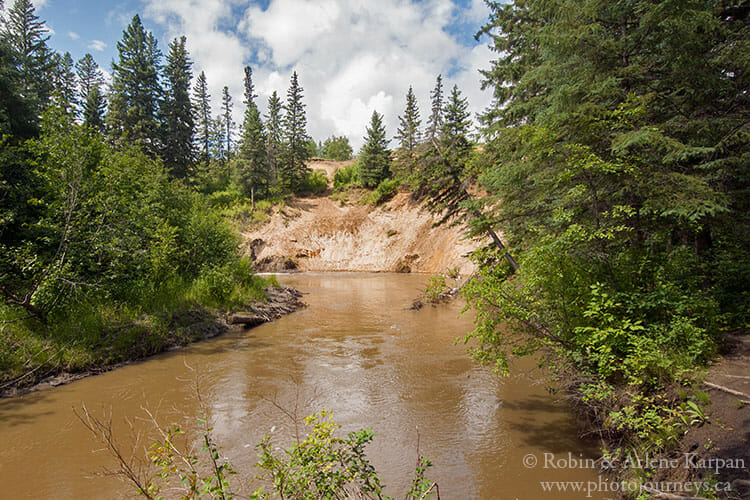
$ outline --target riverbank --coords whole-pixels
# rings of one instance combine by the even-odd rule
[[[74,361],[66,352],[72,346],[62,346],[54,351],[51,343],[40,351],[47,356],[29,359],[28,368],[23,374],[0,381],[0,398],[14,397],[27,393],[59,386],[87,377],[110,371],[165,351],[177,349],[196,342],[221,335],[231,328],[233,315],[249,313],[258,318],[255,325],[274,320],[306,306],[301,299],[301,293],[294,288],[282,286],[269,286],[264,289],[264,298],[254,300],[244,307],[229,311],[204,307],[197,304],[184,305],[172,312],[151,316],[144,315],[127,324],[110,324],[101,333],[101,340],[89,348],[84,358],[79,352]]]

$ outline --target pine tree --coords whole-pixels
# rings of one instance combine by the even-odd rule
[[[211,134],[212,122],[210,102],[211,95],[208,92],[208,88],[205,73],[202,71],[198,77],[193,92],[193,103],[195,115],[195,122],[197,129],[196,139],[199,151],[199,157],[202,162],[208,162],[211,150]]]
[[[284,107],[285,113],[283,123],[284,145],[283,163],[280,174],[280,179],[283,185],[294,192],[298,188],[308,172],[306,164],[309,158],[308,142],[309,138],[306,131],[306,123],[305,106],[302,101],[303,95],[303,89],[299,85],[296,70],[291,77],[290,86],[287,92],[287,101]]]
[[[94,130],[101,133],[104,129],[104,113],[106,105],[106,101],[104,93],[102,89],[104,85],[104,78],[102,72],[91,54],[88,53],[76,63],[76,73],[78,81],[78,101],[83,122]]]
[[[159,147],[157,112],[162,91],[159,80],[160,62],[161,55],[154,35],[145,30],[137,14],[129,25],[123,32],[123,39],[117,43],[118,61],[113,63],[113,83],[107,123],[109,133],[113,139],[136,144],[140,146],[148,153],[154,156],[158,153]]]
[[[161,155],[164,163],[174,177],[181,178],[187,177],[195,157],[195,150],[193,139],[195,132],[195,124],[192,104],[190,98],[190,83],[192,79],[192,63],[186,48],[186,36],[173,40],[169,46],[164,73],[165,82],[164,97],[160,107],[160,114],[162,130],[162,150]]]
[[[431,92],[431,114],[428,122],[427,139],[430,143],[437,139],[441,130],[443,119],[443,100],[442,75],[438,75],[434,89]]]
[[[35,8],[31,0],[16,0],[7,12],[0,32],[0,36],[8,45],[14,57],[16,66],[20,72],[21,78],[21,86],[25,99],[38,115],[47,104],[53,90],[53,84],[54,80],[50,74],[53,68],[52,53],[47,44],[49,30],[36,14]]]
[[[231,96],[229,93],[229,87],[224,86],[222,94],[222,103],[223,121],[225,129],[224,133],[226,142],[226,146],[225,148],[227,157],[231,158],[232,153],[233,133],[236,127],[234,120],[233,122],[232,111],[233,105]]]
[[[420,115],[415,95],[410,85],[406,98],[406,107],[403,116],[399,116],[400,127],[397,132],[396,139],[400,140],[400,148],[408,153],[412,153],[421,140],[420,126],[421,124]]]
[[[387,147],[389,142],[386,138],[386,131],[383,122],[383,116],[375,111],[372,113],[370,125],[367,128],[367,134],[365,138],[365,143],[360,152],[360,175],[364,186],[369,187],[374,187],[390,175],[390,152]]]
[[[266,143],[267,161],[270,183],[275,183],[278,179],[279,165],[281,160],[283,149],[282,108],[281,101],[276,91],[274,91],[268,100],[268,115],[266,116],[265,125],[267,139]]]

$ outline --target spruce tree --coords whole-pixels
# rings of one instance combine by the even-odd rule
[[[284,146],[283,163],[281,167],[280,179],[285,188],[295,191],[299,188],[302,181],[308,173],[307,162],[309,158],[308,142],[309,138],[306,131],[306,124],[305,105],[302,101],[303,95],[303,89],[298,82],[298,76],[295,70],[291,78],[290,86],[287,92],[287,101],[284,107],[285,113],[283,123]]]
[[[159,149],[157,111],[162,92],[159,79],[161,53],[158,48],[156,40],[152,33],[145,30],[137,14],[129,25],[123,32],[123,39],[117,43],[118,61],[112,63],[113,79],[111,97],[107,123],[109,133],[113,139],[135,144],[140,146],[148,153],[156,157]]]
[[[95,86],[100,87],[104,84],[104,76],[99,66],[91,54],[88,53],[76,63],[76,73],[78,80],[78,98],[81,103],[85,101],[86,97]]]
[[[205,73],[202,71],[198,77],[193,92],[193,103],[195,115],[196,133],[196,139],[199,152],[199,158],[201,162],[208,162],[210,157],[211,145],[211,133],[212,123],[210,99]]]
[[[400,127],[397,132],[396,139],[400,140],[400,148],[408,153],[412,153],[421,140],[420,126],[421,124],[420,115],[415,95],[410,85],[406,98],[406,107],[403,116],[399,116]]]
[[[374,187],[390,175],[390,152],[387,147],[389,140],[387,140],[385,127],[383,123],[383,115],[374,111],[371,117],[370,125],[366,129],[365,143],[360,152],[360,175],[364,186],[369,187]]]
[[[102,89],[104,85],[104,77],[98,65],[91,54],[88,53],[76,63],[76,73],[78,81],[78,101],[83,122],[94,130],[101,133],[104,129],[104,113],[106,105],[106,101],[104,93]]]
[[[283,109],[281,101],[276,91],[274,91],[268,100],[268,114],[265,121],[266,135],[267,139],[266,144],[267,160],[270,182],[274,184],[277,180],[283,149],[282,111]]]
[[[254,86],[252,80],[252,70],[248,65],[245,69],[244,92],[246,108],[242,126],[242,135],[236,160],[234,164],[234,175],[235,181],[245,194],[250,196],[253,201],[258,188],[262,188],[267,194],[270,182],[268,163],[267,139],[260,113],[255,102]]]
[[[222,94],[222,103],[223,121],[225,129],[224,134],[226,142],[226,147],[225,147],[227,158],[231,158],[232,154],[232,145],[233,141],[232,137],[237,124],[233,121],[232,110],[233,106],[232,99],[227,86],[224,86]]]
[[[52,58],[52,53],[47,44],[49,30],[36,14],[35,8],[31,0],[16,0],[7,12],[0,32],[0,36],[8,45],[15,61],[14,62],[20,73],[20,83],[25,101],[31,106],[37,118],[44,106],[46,106],[53,90],[54,77],[51,73],[54,66]]]
[[[428,122],[427,135],[426,139],[430,142],[432,142],[438,138],[441,130],[443,119],[443,100],[442,75],[438,75],[434,89],[431,92],[431,114]]]
[[[74,62],[69,52],[62,55],[55,54],[54,59],[55,64],[54,73],[54,91],[61,108],[64,112],[72,117],[75,113],[78,102],[77,96],[78,92],[76,79],[76,75],[74,71]]]
[[[444,154],[446,149],[460,155],[467,153],[471,146],[469,138],[472,123],[470,113],[468,110],[469,106],[468,99],[463,97],[457,85],[454,85],[448,100],[443,111],[444,116],[441,131],[441,142],[444,146]]]
[[[162,130],[162,148],[161,155],[165,165],[173,176],[179,178],[187,177],[195,157],[195,150],[193,142],[193,137],[195,133],[195,124],[190,96],[190,83],[192,79],[192,63],[186,48],[186,36],[173,40],[169,46],[164,73],[165,84],[164,97],[160,107],[160,114]]]

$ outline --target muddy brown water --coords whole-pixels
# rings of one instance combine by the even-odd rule
[[[531,365],[516,366],[511,377],[503,379],[468,358],[463,345],[454,345],[454,340],[472,326],[468,316],[460,316],[461,302],[412,312],[406,309],[427,283],[427,276],[410,275],[343,273],[281,275],[280,281],[304,291],[308,308],[252,330],[235,330],[217,338],[63,386],[0,402],[0,498],[19,499],[107,499],[132,497],[133,487],[114,478],[96,474],[114,463],[75,418],[73,408],[84,404],[94,415],[113,414],[114,428],[125,449],[132,443],[125,420],[130,420],[146,445],[153,440],[153,429],[141,408],[149,408],[162,423],[180,422],[190,432],[200,409],[193,395],[192,381],[198,372],[203,399],[212,412],[216,437],[242,477],[249,477],[256,458],[254,445],[273,428],[274,442],[284,448],[292,437],[294,426],[269,400],[291,411],[297,406],[300,417],[329,407],[345,432],[371,426],[377,435],[367,451],[391,495],[401,499],[409,484],[416,457],[418,427],[421,452],[435,463],[428,476],[439,483],[441,499],[558,499],[586,498],[586,493],[544,492],[540,481],[600,481],[594,469],[577,466],[570,458],[595,458],[595,447],[578,439],[570,408],[546,390],[543,376]],[[553,454],[563,468],[544,467],[545,453]],[[538,460],[536,467],[528,467],[531,454]],[[606,497],[594,492],[589,498]]]

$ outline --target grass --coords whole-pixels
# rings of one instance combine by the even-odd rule
[[[172,346],[185,345],[220,332],[222,326],[216,319],[218,313],[245,306],[249,303],[266,300],[265,287],[279,285],[274,278],[264,278],[253,275],[251,264],[244,259],[217,268],[204,269],[195,280],[174,278],[148,291],[135,303],[126,304],[109,301],[82,302],[49,318],[46,324],[34,318],[30,318],[16,308],[0,305],[0,393],[13,386],[29,385],[47,376],[63,372],[77,372],[102,369],[112,364],[140,358],[163,351]]]

